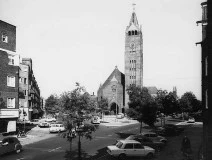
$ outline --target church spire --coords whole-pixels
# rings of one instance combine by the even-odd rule
[[[132,6],[133,6],[133,10],[132,14],[129,25],[130,27],[133,23],[135,26],[139,26],[137,18],[135,11],[135,5],[137,4],[133,3]]]

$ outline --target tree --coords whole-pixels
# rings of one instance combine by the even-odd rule
[[[157,107],[154,98],[148,93],[148,89],[144,87],[141,90],[141,88],[134,85],[133,85],[129,87],[128,86],[127,92],[129,96],[129,101],[128,106],[129,104],[129,108],[127,111],[127,115],[132,118],[137,119],[140,123],[140,133],[142,129],[142,121],[150,126],[154,126],[154,124],[156,121],[156,115]]]
[[[57,95],[53,95],[53,94],[49,96],[45,101],[45,107],[46,113],[54,116],[57,114],[55,113],[59,113],[60,109],[59,104],[58,106],[59,100],[59,99]]]
[[[168,94],[169,93],[165,90],[159,89],[157,92],[157,96],[155,98],[158,108],[158,112],[159,111],[162,113],[164,113],[164,110],[165,106],[164,108],[165,102],[165,98]]]
[[[101,98],[100,102],[99,100],[98,103],[98,107],[100,111],[100,112],[105,113],[103,112],[108,111],[108,99],[106,98]]]
[[[195,95],[191,92],[188,92],[184,93],[181,97],[179,101],[180,105],[180,108],[182,112],[188,112],[190,113],[194,111],[199,109],[201,106],[201,102],[200,104],[198,100],[197,100]]]
[[[163,104],[164,106],[164,114],[168,115],[171,114],[175,113],[180,111],[178,101],[176,98],[175,94],[173,92],[169,92],[169,94],[165,96]]]
[[[78,156],[80,160],[81,158],[81,142],[80,137],[84,136],[85,137],[89,139],[92,139],[92,132],[94,132],[96,128],[94,126],[87,123],[83,123],[84,119],[88,117],[84,116],[84,114],[86,114],[93,110],[95,106],[95,101],[92,101],[91,96],[86,92],[84,87],[80,86],[80,84],[76,82],[76,89],[70,92],[65,92],[61,95],[59,104],[62,109],[62,116],[64,124],[67,130],[63,135],[62,133],[63,137],[67,137],[67,139],[70,143],[70,152],[72,147],[72,139],[76,137],[75,136],[74,132],[76,131],[79,139],[78,142]]]

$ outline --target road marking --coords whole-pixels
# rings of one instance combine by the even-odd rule
[[[18,158],[20,159],[15,159],[18,160],[22,160],[26,158]]]
[[[57,147],[59,148],[52,149],[47,152],[52,152],[57,150],[63,147]]]
[[[113,135],[109,135],[107,136],[111,136]]]

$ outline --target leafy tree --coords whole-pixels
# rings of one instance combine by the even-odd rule
[[[87,123],[83,123],[84,119],[88,117],[84,116],[84,114],[86,114],[93,110],[95,106],[94,101],[92,101],[91,96],[86,92],[84,87],[80,86],[80,84],[76,82],[76,89],[70,92],[64,92],[61,96],[59,105],[61,106],[62,110],[62,116],[64,124],[67,130],[63,135],[62,133],[63,137],[67,137],[67,139],[70,143],[70,150],[71,152],[72,140],[72,139],[76,137],[75,132],[76,130],[79,139],[78,144],[78,156],[80,160],[81,158],[81,144],[80,137],[84,136],[85,137],[89,139],[92,139],[92,132],[94,132],[96,128],[92,125]]]
[[[169,94],[165,96],[164,103],[164,113],[167,115],[175,113],[180,111],[178,101],[176,98],[175,94],[173,92],[169,92]]]
[[[59,99],[57,95],[53,95],[53,94],[49,96],[45,101],[45,107],[46,113],[54,116],[57,114],[55,113],[59,113],[60,109],[59,104],[58,106],[59,100]]]
[[[130,117],[137,119],[140,123],[140,131],[141,133],[142,126],[142,122],[143,122],[151,126],[154,126],[154,124],[156,121],[156,115],[157,107],[154,98],[148,93],[148,89],[144,87],[141,90],[141,88],[134,85],[133,85],[129,87],[128,86],[127,92],[129,96],[129,101],[128,106],[129,104],[129,108],[127,111],[127,115]]]
[[[180,108],[182,112],[188,112],[190,113],[197,110],[201,108],[201,103],[197,100],[195,95],[191,92],[187,92],[185,93],[181,96],[181,97],[179,101],[180,104]]]
[[[101,112],[107,111],[108,109],[108,99],[106,98],[101,98],[100,102],[99,100],[98,103],[98,107]]]
[[[169,93],[165,90],[160,89],[160,90],[157,91],[157,96],[155,98],[158,108],[158,112],[159,111],[162,113],[164,113],[164,110],[165,106],[164,108],[165,104],[165,98],[168,94]]]

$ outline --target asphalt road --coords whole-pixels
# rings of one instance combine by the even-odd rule
[[[61,137],[62,136],[57,136],[52,138],[44,140],[43,140],[39,142],[27,145],[24,146],[23,150],[24,151],[19,154],[15,154],[15,153],[5,155],[1,157],[0,158],[0,159],[9,160],[69,160],[73,160],[78,159],[78,138],[75,138],[72,143],[72,151],[70,154],[70,144],[66,139]],[[93,138],[94,139],[90,140],[83,138],[81,138],[82,153],[82,159],[85,160],[110,160],[114,159],[107,154],[106,150],[106,146],[114,144],[117,139],[120,139],[125,138],[130,135],[133,134],[139,133],[139,124],[131,124],[133,125],[129,125],[121,127],[113,127],[99,126],[99,128],[93,134]]]

